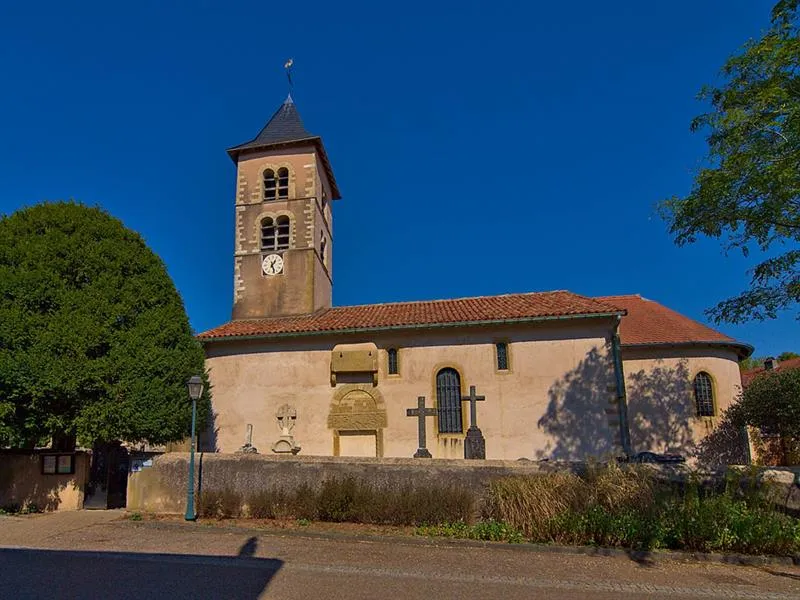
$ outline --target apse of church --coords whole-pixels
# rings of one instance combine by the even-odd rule
[[[614,456],[637,450],[685,451],[713,429],[717,417],[734,398],[740,383],[737,360],[749,347],[639,296],[588,297],[562,290],[443,300],[332,307],[333,205],[341,196],[321,138],[307,131],[291,98],[287,99],[253,140],[227,150],[236,167],[233,320],[198,336],[204,346],[212,390],[212,414],[206,450],[337,456],[465,458],[485,455],[489,459],[578,459]],[[707,382],[702,412],[697,411],[691,383],[699,377]]]

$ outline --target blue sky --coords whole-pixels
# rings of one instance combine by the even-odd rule
[[[688,130],[689,121],[705,107],[695,99],[701,84],[713,82],[725,58],[767,26],[772,1],[756,0],[645,2],[309,2],[0,3],[0,213],[48,199],[73,198],[103,207],[140,233],[164,260],[183,297],[194,328],[200,332],[230,319],[232,295],[234,168],[224,149],[252,138],[287,95],[283,61],[294,57],[295,99],[308,129],[323,136],[344,198],[334,205],[334,302],[338,305],[559,289],[590,295],[640,293],[702,321],[704,309],[744,288],[752,259],[723,254],[716,240],[675,248],[653,206],[659,199],[687,192],[705,151],[704,139]],[[798,324],[790,314],[776,321],[718,328],[768,354],[797,348]]]

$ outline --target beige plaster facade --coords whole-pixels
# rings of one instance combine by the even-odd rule
[[[213,387],[214,434],[205,438],[211,449],[231,453],[244,444],[247,423],[254,425],[253,445],[267,452],[280,433],[274,416],[278,407],[287,403],[297,408],[297,422],[293,433],[304,454],[401,457],[411,457],[417,448],[417,419],[406,417],[406,409],[415,407],[417,396],[425,396],[428,407],[437,407],[436,374],[443,368],[453,368],[459,373],[462,394],[466,395],[473,384],[487,400],[478,404],[478,423],[487,441],[487,459],[571,458],[618,453],[619,430],[615,379],[609,354],[612,319],[578,319],[557,325],[550,324],[478,329],[455,329],[445,332],[383,334],[370,340],[377,346],[377,377],[366,371],[338,373],[332,385],[333,352],[339,342],[367,340],[341,337],[296,338],[278,342],[250,341],[214,344],[207,347],[207,366]],[[440,433],[436,415],[427,419],[427,447],[435,458],[464,458],[463,439],[470,422],[467,402],[462,403],[462,433]],[[498,372],[495,351],[497,339],[508,342],[511,369]],[[387,349],[398,349],[399,372],[393,376],[387,373]],[[565,431],[568,423],[581,426],[579,430]]]
[[[375,336],[377,372],[338,373],[332,382],[337,343],[361,341],[352,337],[295,338],[278,342],[250,341],[217,343],[208,348],[207,366],[213,387],[214,433],[204,435],[205,450],[233,453],[244,444],[247,424],[253,424],[253,445],[267,453],[280,434],[275,417],[276,408],[287,403],[297,408],[297,421],[293,434],[304,455],[410,457],[417,449],[417,419],[406,417],[406,409],[415,407],[417,396],[426,396],[426,406],[437,408],[436,374],[447,366],[459,372],[462,395],[467,395],[471,384],[486,398],[477,408],[478,424],[486,439],[486,459],[575,460],[622,455],[618,394],[610,352],[611,322],[600,320],[562,324]],[[631,451],[675,452],[690,457],[697,444],[717,426],[721,414],[740,392],[738,357],[734,351],[710,347],[622,349]],[[464,458],[463,439],[469,425],[469,403],[463,402],[461,433],[440,433],[437,415],[427,418],[426,444],[434,458]],[[697,417],[692,382],[700,371],[710,374],[714,387],[715,417]],[[496,340],[508,342],[509,370],[497,370]],[[397,349],[398,373],[389,375],[387,349]]]

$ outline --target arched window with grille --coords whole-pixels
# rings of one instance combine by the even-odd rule
[[[696,375],[693,383],[694,395],[697,413],[698,416],[711,417],[715,415],[712,380],[709,374],[705,372],[701,372]]]
[[[462,426],[461,393],[461,386],[459,373],[454,368],[444,368],[437,373],[436,380],[436,387],[439,433],[460,433],[464,430]]]
[[[262,251],[279,251],[288,249],[290,245],[290,239],[291,223],[288,216],[280,216],[274,220],[270,217],[264,218],[261,223],[261,247]]]
[[[288,198],[289,184],[289,172],[287,168],[283,167],[278,170],[278,180],[277,184],[278,198],[280,199],[284,199]]]
[[[397,349],[391,348],[387,350],[387,366],[388,374],[398,374],[398,354]]]
[[[276,200],[277,180],[274,171],[271,169],[266,169],[263,174],[264,192],[264,201]]]

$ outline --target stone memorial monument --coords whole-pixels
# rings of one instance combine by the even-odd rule
[[[252,445],[252,438],[253,428],[252,424],[247,424],[246,440],[244,445],[236,451],[236,453],[253,454],[258,454],[257,448]]]
[[[485,396],[480,396],[476,395],[476,386],[470,386],[470,394],[461,398],[462,401],[468,401],[470,404],[470,426],[467,432],[464,443],[464,455],[465,459],[486,459],[485,439],[477,425],[477,415],[476,402],[485,400]]]
[[[292,434],[293,429],[297,418],[297,412],[295,408],[285,403],[277,409],[276,417],[281,434],[278,440],[272,446],[272,451],[281,454],[297,454],[302,449],[296,443]]]

